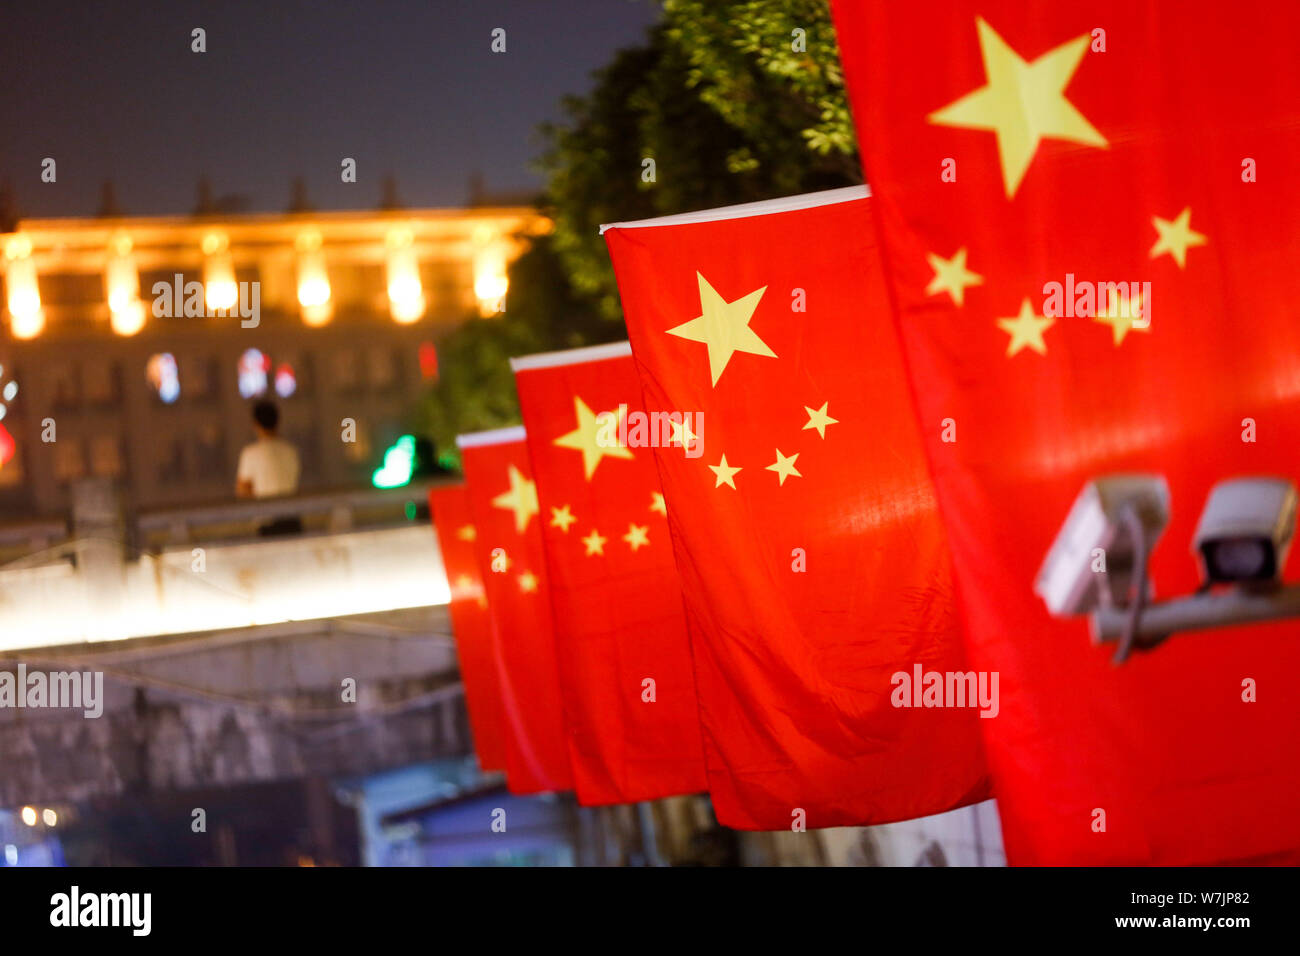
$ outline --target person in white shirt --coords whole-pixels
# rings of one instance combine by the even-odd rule
[[[280,416],[277,407],[271,401],[260,401],[253,406],[253,417],[257,440],[242,449],[237,469],[236,494],[242,498],[269,498],[291,495],[297,492],[300,474],[300,462],[298,453],[294,446],[276,435]],[[301,531],[301,522],[297,517],[277,519],[261,528],[263,534],[291,533]]]

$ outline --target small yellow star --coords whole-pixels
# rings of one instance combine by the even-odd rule
[[[652,498],[652,502],[648,509],[654,512],[658,512],[667,518],[666,503],[662,492],[651,492]]]
[[[518,576],[518,580],[521,591],[525,593],[531,593],[536,591],[538,587],[538,578],[531,572],[526,571]]]
[[[554,445],[580,451],[583,458],[585,480],[590,481],[603,457],[630,459],[634,457],[632,452],[618,443],[618,424],[622,409],[598,417],[580,397],[574,396],[574,403],[577,425],[574,430],[554,440]]]
[[[603,555],[603,547],[607,540],[605,537],[601,536],[597,530],[593,529],[590,535],[581,539],[586,548],[586,556],[597,554]]]
[[[765,470],[771,470],[779,474],[779,485],[783,486],[785,479],[790,476],[803,477],[795,467],[795,462],[800,453],[788,457],[783,456],[779,449],[776,449],[776,463],[765,467]]]
[[[732,467],[728,465],[725,455],[723,453],[719,465],[713,466],[708,466],[715,474],[716,477],[715,488],[721,487],[724,483],[735,489],[734,479],[734,475],[743,469],[740,467]]]
[[[1185,207],[1175,220],[1165,220],[1157,216],[1153,216],[1153,223],[1160,236],[1150,251],[1150,258],[1155,258],[1164,253],[1169,253],[1181,270],[1185,267],[1186,256],[1188,248],[1205,245],[1208,240],[1206,236],[1190,229],[1190,207]]]
[[[621,539],[628,543],[631,548],[635,553],[641,546],[648,546],[649,544],[647,527],[630,524],[628,533]]]
[[[935,274],[926,289],[926,295],[932,295],[947,292],[958,307],[964,304],[964,287],[983,284],[983,277],[966,269],[967,253],[966,247],[961,247],[950,261],[932,253],[927,253],[927,259]]]
[[[455,590],[463,595],[467,592],[473,590],[474,586],[473,579],[466,574],[461,574],[456,579],[454,583]]]
[[[476,528],[471,524],[462,526],[457,530],[456,535],[458,539],[463,541],[472,542],[476,540]]]
[[[1008,332],[1011,336],[1006,355],[1010,357],[1027,347],[1042,355],[1046,355],[1047,350],[1042,334],[1056,322],[1054,318],[1035,316],[1029,298],[1024,298],[1018,316],[1011,318],[999,318],[996,323],[1003,331]]]
[[[816,428],[820,437],[824,439],[826,426],[839,422],[827,415],[828,402],[824,402],[820,409],[815,410],[808,406],[804,407],[809,416],[809,421],[803,426],[802,430]]]
[[[1106,149],[1109,143],[1063,95],[1090,46],[1090,34],[1083,34],[1061,44],[1030,62],[1025,61],[982,18],[976,17],[976,26],[987,84],[927,116],[929,122],[940,125],[993,131],[996,135],[1006,196],[1013,198],[1044,137]]]
[[[669,334],[705,344],[707,348],[713,386],[717,385],[721,375],[736,351],[771,357],[778,357],[748,325],[767,286],[760,288],[733,302],[726,302],[698,271],[697,274],[702,314],[696,318],[667,330]]]
[[[508,471],[510,489],[492,499],[492,506],[512,511],[514,515],[516,532],[522,534],[526,528],[531,517],[539,513],[539,507],[535,483],[531,480],[524,477],[517,467],[511,464]]]
[[[1123,341],[1128,332],[1132,330],[1149,333],[1150,329],[1149,317],[1142,315],[1142,305],[1141,294],[1139,293],[1130,301],[1124,300],[1122,304],[1110,302],[1105,310],[1099,308],[1098,314],[1093,317],[1094,321],[1110,325],[1113,333],[1113,344],[1118,347]]]
[[[567,504],[559,508],[555,507],[551,507],[551,517],[550,526],[560,528],[562,532],[568,533],[569,527],[576,519],[571,513],[570,506]]]

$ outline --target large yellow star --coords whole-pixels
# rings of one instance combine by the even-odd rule
[[[1007,357],[1014,356],[1022,349],[1027,347],[1042,355],[1046,355],[1047,350],[1043,337],[1044,332],[1055,323],[1055,318],[1035,316],[1029,298],[1024,298],[1018,316],[1011,318],[998,318],[997,325],[1012,336],[1006,352]]]
[[[1143,316],[1141,293],[1138,293],[1131,301],[1123,299],[1123,304],[1109,303],[1104,310],[1098,302],[1098,313],[1093,317],[1094,321],[1110,325],[1113,333],[1113,344],[1118,347],[1131,329],[1146,333],[1150,331],[1149,316]]]
[[[644,526],[638,526],[634,524],[630,524],[628,533],[621,538],[629,544],[634,553],[640,546],[649,546],[648,533],[648,528]]]
[[[611,418],[596,415],[580,397],[574,396],[574,404],[578,428],[552,441],[554,445],[577,450],[582,453],[585,477],[589,482],[603,457],[630,459],[634,457],[632,452],[617,442],[617,424],[622,410],[605,414],[612,417],[615,427],[610,427]]]
[[[770,357],[778,357],[748,325],[767,286],[760,288],[733,302],[726,302],[699,272],[697,273],[702,315],[668,330],[667,333],[707,345],[712,382],[715,387],[734,353],[742,352]]]
[[[586,556],[591,556],[595,554],[603,555],[603,547],[607,539],[599,534],[598,530],[593,529],[590,535],[581,539],[586,548]]]
[[[825,439],[825,427],[839,422],[827,414],[828,402],[824,402],[820,408],[816,410],[804,405],[805,410],[809,416],[809,420],[801,429],[805,430],[815,428],[821,438]]]
[[[967,248],[961,247],[949,261],[933,253],[927,253],[927,259],[935,274],[926,289],[926,295],[932,295],[947,292],[955,304],[960,307],[964,304],[964,287],[982,284],[984,278],[966,268]]]
[[[1205,245],[1208,240],[1205,235],[1190,229],[1190,207],[1186,207],[1174,221],[1165,220],[1157,216],[1153,216],[1153,223],[1160,236],[1150,251],[1150,258],[1155,258],[1164,253],[1169,253],[1174,259],[1180,269],[1184,268],[1188,248]]]
[[[688,421],[684,418],[681,423],[669,418],[668,423],[671,429],[670,442],[679,442],[683,449],[692,450],[698,437],[691,429]]]
[[[526,528],[531,517],[539,513],[539,506],[535,482],[525,478],[515,465],[509,465],[510,489],[492,499],[493,506],[514,512],[516,533],[522,534]]]
[[[1043,138],[1063,140],[1106,149],[1108,142],[1063,95],[1088,48],[1091,39],[1087,33],[1063,43],[1029,63],[1020,57],[981,17],[975,18],[987,84],[928,116],[931,124],[988,130],[996,133],[1007,199],[1013,198]]]
[[[551,507],[551,517],[550,526],[560,528],[561,531],[567,533],[571,524],[576,521],[576,517],[571,514],[571,506],[567,504],[561,507]]]
[[[776,463],[765,467],[765,470],[771,470],[779,474],[779,485],[782,486],[788,476],[802,477],[801,473],[795,468],[795,462],[800,453],[787,457],[782,455],[780,451],[776,448]]]
[[[653,512],[661,513],[664,517],[667,517],[666,503],[662,492],[651,492],[652,498],[652,502],[648,509]]]
[[[734,479],[734,475],[739,472],[743,468],[729,466],[724,453],[721,457],[719,465],[714,466],[712,465],[708,466],[715,474],[716,477],[715,488],[721,487],[724,483],[735,489]]]

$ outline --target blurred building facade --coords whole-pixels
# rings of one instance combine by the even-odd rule
[[[529,237],[549,230],[549,220],[526,206],[478,206],[459,210],[406,210],[140,218],[20,219],[0,239],[0,430],[0,521],[66,513],[73,484],[86,477],[111,478],[122,488],[129,508],[178,506],[230,497],[239,449],[252,438],[249,405],[259,397],[273,398],[282,407],[281,433],[300,448],[304,491],[365,484],[384,451],[401,434],[420,391],[437,375],[436,343],[441,335],[476,312],[487,319],[504,307],[506,268]],[[355,422],[355,441],[343,441],[344,419]]]

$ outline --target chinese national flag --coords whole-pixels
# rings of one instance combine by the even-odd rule
[[[664,499],[651,448],[620,444],[619,430],[644,417],[639,383],[627,343],[512,359],[540,505],[575,789],[582,804],[633,802],[706,790],[698,704],[680,589],[669,536]]]
[[[494,627],[503,712],[506,722],[506,769],[508,789],[519,794],[572,789],[571,776],[566,746],[551,616],[546,587],[546,570],[538,516],[538,501],[522,427],[457,436],[476,533],[475,544]]]
[[[1300,479],[1300,328],[1292,285],[1300,257],[1300,59],[1300,4],[1100,1],[1085,6],[985,0],[930,6],[843,1],[833,8],[905,354],[953,556],[971,664],[1001,673],[1001,713],[983,724],[1011,862],[1024,864],[1199,863],[1300,859],[1300,705],[1291,676],[1300,671],[1300,626],[1295,621],[1184,631],[1115,665],[1115,644],[1093,645],[1087,616],[1052,616],[1034,588],[1040,566],[1086,482],[1117,473],[1148,473],[1166,479],[1172,516],[1151,557],[1152,601],[1186,597],[1200,582],[1191,548],[1199,514],[1216,482],[1255,475]],[[1098,286],[1131,282],[1128,302],[1107,286],[1107,308],[1096,300]],[[1282,577],[1295,582],[1300,566],[1293,554]]]
[[[721,823],[743,829],[777,829],[879,823],[931,814],[984,798],[987,791],[977,709],[914,706],[910,696],[895,706],[896,676],[966,670],[954,625],[948,558],[898,353],[862,187],[612,227],[606,230],[647,410],[691,415],[692,454],[677,446],[656,449],[691,633],[712,797]]]
[[[434,521],[450,593],[449,609],[475,747],[481,769],[485,771],[502,771],[506,770],[503,716],[497,665],[494,655],[492,623],[474,544],[476,534],[465,486],[457,485],[430,489],[430,510]]]

